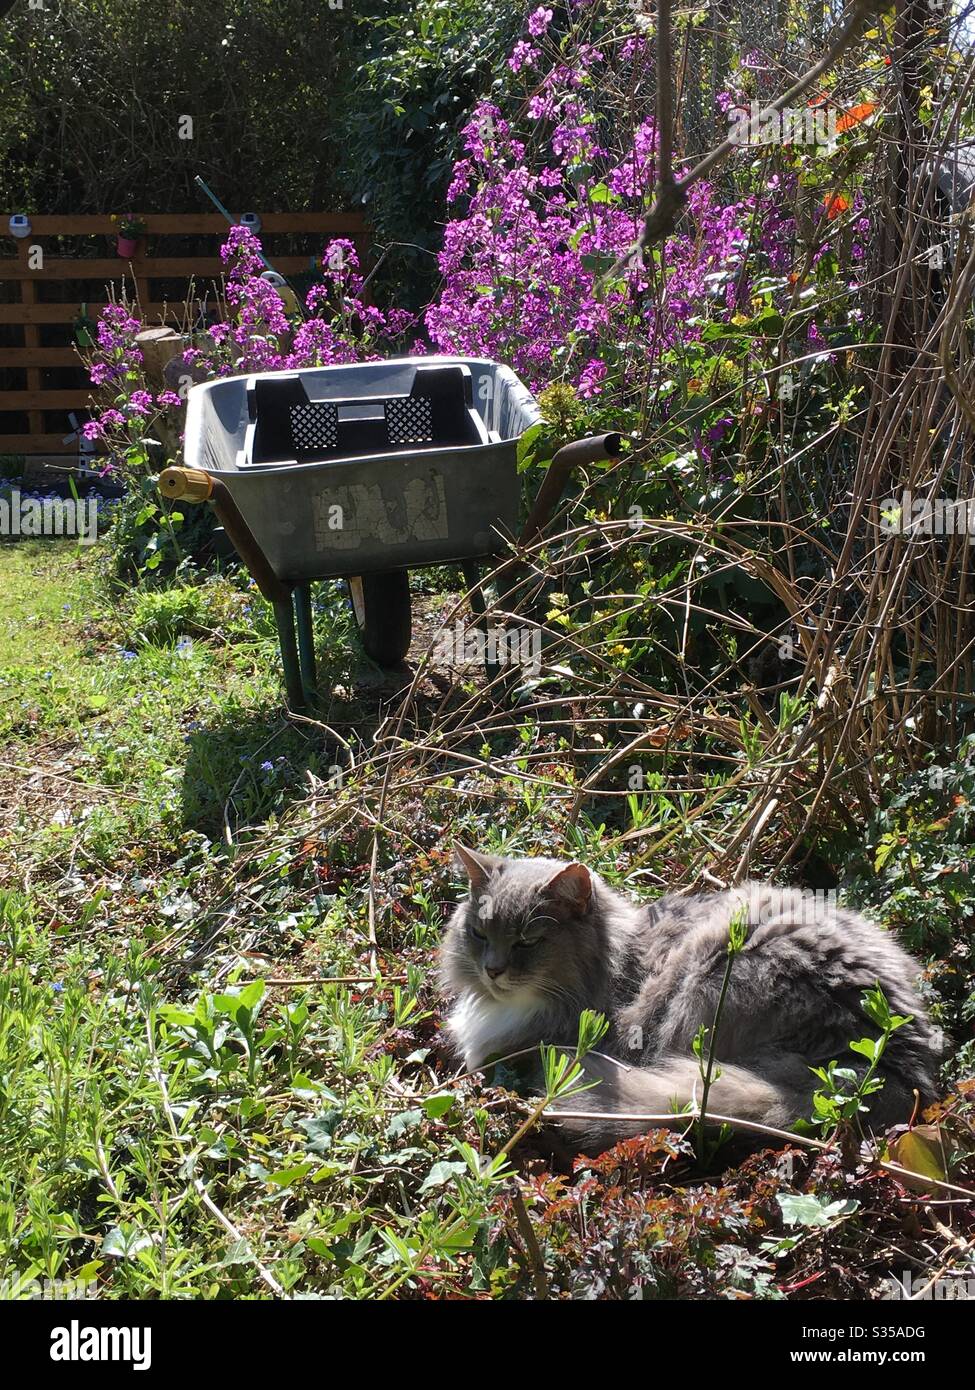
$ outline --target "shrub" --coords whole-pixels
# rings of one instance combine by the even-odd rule
[[[137,594],[131,621],[133,635],[152,645],[169,645],[181,635],[191,632],[203,624],[206,615],[203,596],[199,588],[191,586],[178,586],[159,591],[145,591]]]

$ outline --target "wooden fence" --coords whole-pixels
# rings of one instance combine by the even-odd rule
[[[107,304],[107,285],[125,283],[129,295],[137,294],[144,324],[178,323],[191,278],[201,294],[221,278],[222,265],[218,252],[229,226],[220,214],[141,215],[147,230],[129,262],[114,254],[116,227],[108,216],[31,216],[31,234],[15,240],[8,230],[9,213],[0,218],[0,454],[77,454],[79,441],[74,436],[69,413],[87,410],[91,391],[74,346],[73,325],[85,304],[92,319]],[[326,240],[342,236],[354,242],[363,261],[368,239],[365,223],[359,214],[309,213],[261,215],[261,239],[268,259],[283,276],[304,274],[313,268]],[[213,254],[168,257],[157,252],[160,238],[213,239]],[[105,256],[58,255],[58,237],[103,241]],[[275,254],[274,244],[287,237],[292,245],[297,237],[309,239],[306,254]],[[160,297],[158,286],[162,282],[182,282],[184,292]],[[25,417],[28,429],[4,427],[11,414]],[[51,294],[48,285],[72,289],[72,298]],[[22,343],[7,346],[7,339],[15,336],[4,325],[18,328]],[[11,389],[3,389],[12,373],[22,381]],[[72,377],[68,382],[51,382],[52,375]],[[77,284],[86,282],[86,295],[78,297]]]

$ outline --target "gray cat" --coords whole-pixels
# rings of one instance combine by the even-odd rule
[[[694,1101],[701,1086],[692,1044],[700,1024],[711,1025],[726,963],[729,926],[744,911],[748,927],[747,941],[733,968],[714,1049],[721,1071],[708,1100],[709,1111],[784,1128],[809,1115],[817,1081],[809,1069],[837,1058],[846,1067],[866,1066],[847,1045],[875,1031],[859,1006],[862,992],[879,983],[892,1010],[913,1020],[893,1034],[880,1067],[886,1084],[872,1097],[870,1120],[876,1129],[910,1117],[917,1089],[923,1103],[933,1097],[942,1036],[929,1022],[912,982],[920,967],[888,934],[860,915],[798,890],[748,883],[730,891],[692,897],[669,895],[648,906],[629,903],[583,865],[542,858],[511,860],[456,847],[457,860],[469,877],[470,893],[448,923],[442,950],[442,982],[456,997],[446,1026],[468,1069],[538,1043],[575,1044],[580,1011],[589,1008],[605,1014],[611,1029],[598,1048],[619,1063],[590,1054],[584,1066],[600,1085],[567,1103],[566,1109],[666,1115]],[[584,1122],[573,1127],[579,1144],[606,1146],[642,1127],[616,1120]]]

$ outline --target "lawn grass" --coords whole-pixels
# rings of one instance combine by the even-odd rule
[[[69,546],[0,547],[0,576],[7,598],[1,680],[6,775],[4,858],[13,889],[1,901],[6,969],[0,989],[0,1280],[94,1279],[101,1297],[248,1296],[301,1286],[373,1294],[430,1250],[467,1250],[480,1227],[432,1204],[417,1227],[405,1184],[435,1193],[467,1160],[440,1169],[455,1098],[426,1100],[440,1089],[426,1065],[429,990],[408,950],[395,964],[396,984],[370,979],[359,916],[363,863],[344,868],[336,845],[329,861],[303,849],[300,862],[256,846],[252,882],[241,888],[241,864],[312,778],[326,787],[334,755],[321,731],[283,717],[272,628],[262,602],[223,579],[199,586],[191,620],[149,642],[139,621],[159,612],[142,594],[107,602],[93,563]],[[364,977],[363,988],[292,989],[255,982],[272,958],[284,973]],[[342,638],[344,614],[319,612],[320,635]],[[323,674],[332,680],[348,665],[348,649],[336,649]],[[215,914],[233,940],[206,943]],[[400,1081],[393,1081],[394,1059],[413,1055]],[[429,931],[421,922],[411,936],[430,949]]]
[[[637,881],[614,833],[584,814],[570,824],[536,760],[531,781],[507,779],[408,776],[385,796],[360,770],[373,738],[388,730],[397,691],[356,657],[342,595],[322,587],[317,616],[323,702],[313,721],[290,719],[282,710],[275,642],[267,609],[253,591],[228,577],[153,591],[107,592],[94,555],[60,544],[0,546],[0,578],[6,598],[0,666],[4,888],[0,908],[0,1281],[14,1292],[42,1279],[82,1281],[100,1298],[475,1297],[781,1297],[815,1270],[821,1297],[869,1297],[883,1284],[904,1212],[893,1184],[799,1152],[750,1160],[721,1179],[699,1172],[688,1143],[654,1134],[580,1170],[581,1185],[524,1148],[517,1180],[504,1149],[529,1110],[523,1099],[455,1073],[442,1045],[434,955],[443,918],[458,890],[449,861],[453,835],[514,852],[578,853],[613,882],[646,883],[665,876],[668,860],[650,861]],[[780,1198],[799,1194],[845,1214],[789,1232]],[[553,740],[550,773],[565,782],[567,753]],[[515,753],[536,738],[525,725],[514,734]],[[429,704],[451,695],[431,686]]]

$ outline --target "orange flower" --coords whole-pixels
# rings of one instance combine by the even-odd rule
[[[865,102],[856,106],[841,116],[837,121],[836,130],[840,133],[865,120],[876,110],[876,102]]]
[[[839,194],[828,195],[823,204],[829,219],[832,220],[849,209],[850,205],[848,200],[843,196]]]

